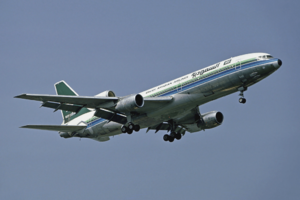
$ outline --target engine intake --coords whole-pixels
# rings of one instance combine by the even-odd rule
[[[100,93],[97,95],[95,96],[108,97],[116,97],[115,93],[112,91],[109,90],[105,91],[101,93]]]
[[[119,111],[122,112],[127,113],[135,110],[139,108],[143,107],[144,103],[144,99],[142,95],[138,94],[134,95],[132,95],[124,98],[120,100],[117,104],[115,108]]]
[[[207,113],[202,116],[203,121],[198,123],[198,127],[204,129],[208,129],[213,128],[217,126],[221,125],[224,119],[224,117],[222,113],[217,111],[213,111],[208,113]]]

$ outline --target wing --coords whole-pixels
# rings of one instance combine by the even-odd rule
[[[170,129],[170,125],[166,122],[162,122],[164,123],[161,123],[151,127],[148,127],[147,131],[145,132],[148,132],[150,130],[156,130],[155,133],[156,133],[161,130],[165,130],[169,132],[171,128]],[[175,132],[176,132],[180,133],[184,135],[186,130],[185,129],[184,127],[178,126],[177,126],[175,130]]]
[[[108,109],[115,112],[114,106],[123,98],[113,97],[98,97],[80,96],[58,95],[53,95],[31,94],[22,94],[14,97],[18,98],[30,100],[42,101],[44,103],[40,106],[45,107],[52,108],[56,110],[64,110],[74,112],[79,112],[81,108],[85,107],[88,108],[101,108]],[[172,101],[174,99],[170,96],[165,97],[148,97],[144,98],[145,105],[141,108],[134,112],[141,113],[146,113],[153,109],[157,109]]]
[[[79,105],[89,108],[99,108],[97,107],[107,108],[111,107],[117,103],[118,99],[117,97],[94,97],[78,96],[58,95],[50,95],[30,94],[22,94],[14,97],[17,98],[32,100],[47,102],[49,101],[54,102]]]
[[[71,105],[59,103],[49,102],[45,102],[43,103],[42,103],[41,107],[46,107],[55,109],[54,112],[58,110],[62,110],[78,113],[83,107],[84,106],[76,105]]]
[[[107,110],[101,109],[96,109],[96,111],[94,115],[101,118],[106,119],[110,121],[112,121],[122,124],[126,124],[127,122],[127,117],[125,115],[118,113],[112,112]]]
[[[19,128],[27,128],[34,129],[45,130],[54,131],[65,132],[69,132],[78,131],[83,129],[87,127],[84,125],[26,125]]]
[[[70,111],[74,112],[82,107],[93,108],[110,108],[114,106],[115,106],[119,99],[118,97],[97,97],[79,96],[57,95],[51,95],[31,94],[22,94],[14,97],[23,99],[40,101],[45,102],[41,105],[44,107],[54,108],[57,109]],[[157,105],[163,105],[168,102],[172,101],[173,98],[169,96],[165,97],[150,97],[144,98],[144,102],[150,110],[153,106],[157,108]],[[72,105],[65,105],[67,104],[74,104]],[[64,105],[59,105],[61,104],[66,104]],[[58,106],[62,106],[60,107],[58,109]],[[52,103],[52,102],[56,102],[57,103]]]
[[[95,116],[99,117],[122,124],[127,124],[127,116],[122,113],[118,112],[114,107],[124,98],[114,97],[101,97],[97,96],[93,97],[83,96],[56,95],[30,94],[22,94],[14,97],[18,98],[31,100],[42,101],[41,107],[46,107],[50,108],[55,109],[54,112],[58,110],[63,110],[77,113],[83,108],[89,108],[96,109]],[[144,107],[134,110],[135,113],[141,114],[145,114],[155,109],[159,109],[172,101],[174,97],[169,96],[165,97],[144,97]]]
[[[184,125],[187,123],[194,123],[200,120],[201,120],[201,116],[200,112],[199,107],[196,107],[192,109],[185,115],[183,117],[174,119],[177,125],[175,132],[178,132],[184,135],[187,130],[186,126]],[[155,133],[161,130],[165,130],[169,132],[171,128],[168,122],[164,122],[154,126],[148,127],[147,132],[150,130],[156,130]]]
[[[163,107],[167,104],[168,104],[173,101],[173,97],[171,96],[168,96],[164,97],[145,97],[144,100],[144,106],[136,110],[135,111],[135,112],[143,114],[143,113],[147,113],[154,110],[159,109]]]

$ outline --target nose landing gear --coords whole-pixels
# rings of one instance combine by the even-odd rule
[[[239,90],[237,91],[241,91],[240,92],[239,96],[241,96],[241,98],[239,98],[239,103],[241,103],[245,104],[246,103],[246,99],[244,97],[244,91],[248,90],[247,89],[246,87],[241,87],[237,89]]]
[[[244,98],[239,98],[239,103],[241,103],[245,104],[246,103],[246,99]]]

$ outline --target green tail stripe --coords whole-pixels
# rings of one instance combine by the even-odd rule
[[[66,95],[73,96],[77,96],[77,93],[73,90],[63,81],[60,82],[55,84],[56,90],[58,95]]]
[[[65,81],[61,81],[55,84],[56,93],[59,95],[65,95],[74,96],[78,96],[78,95]],[[90,112],[91,111],[86,108],[82,108],[78,113],[76,113],[69,111],[62,110],[62,112],[64,123],[66,123],[78,117],[83,114]]]

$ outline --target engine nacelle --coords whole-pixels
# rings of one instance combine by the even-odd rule
[[[94,96],[105,97],[115,97],[116,96],[114,92],[109,90],[105,91]]]
[[[224,119],[224,117],[222,113],[217,111],[214,111],[206,113],[202,116],[203,121],[199,121],[199,123],[197,123],[198,127],[202,129],[210,129],[218,126],[221,125]]]
[[[121,111],[119,112],[127,113],[135,110],[139,108],[143,107],[144,103],[144,99],[142,95],[138,94],[134,95],[132,95],[124,98],[119,101],[116,106],[116,110]]]

